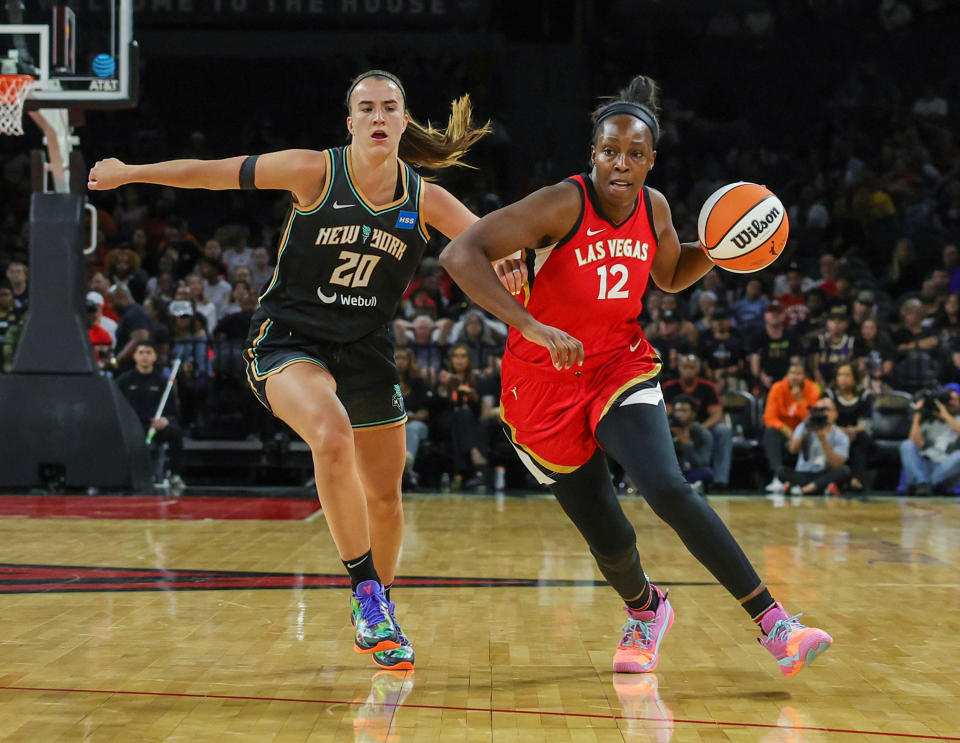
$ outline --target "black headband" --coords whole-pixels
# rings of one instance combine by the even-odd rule
[[[620,101],[611,104],[601,110],[596,119],[596,126],[599,126],[602,121],[607,118],[614,115],[625,114],[635,117],[647,125],[651,132],[652,136],[652,143],[655,147],[659,137],[660,131],[656,118],[652,112],[644,106],[628,102]]]
[[[363,74],[355,80],[348,91],[345,102],[348,110],[350,109],[350,100],[353,92],[359,83],[368,78],[373,77],[379,77],[387,79],[398,87],[403,97],[404,107],[406,109],[406,93],[399,79],[390,73],[382,70],[372,70]]]

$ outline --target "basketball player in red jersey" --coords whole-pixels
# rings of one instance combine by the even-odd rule
[[[452,241],[440,258],[446,270],[474,300],[512,326],[502,364],[502,416],[517,453],[542,484],[547,484],[587,542],[604,577],[626,602],[627,622],[612,665],[617,672],[648,672],[657,667],[659,647],[675,616],[666,593],[647,581],[638,555],[635,530],[620,508],[602,452],[618,460],[656,513],[674,529],[690,551],[744,607],[763,632],[758,641],[774,655],[784,675],[793,676],[833,641],[824,631],[804,626],[775,602],[724,523],[684,479],[675,455],[658,378],[662,364],[637,323],[649,277],[664,291],[677,292],[689,287],[715,266],[696,243],[680,245],[665,196],[643,184],[655,161],[659,132],[655,81],[639,75],[615,99],[595,111],[590,171],[535,192],[519,202],[487,215]],[[523,258],[493,270],[490,262],[519,252]],[[520,303],[509,294],[525,273]]]

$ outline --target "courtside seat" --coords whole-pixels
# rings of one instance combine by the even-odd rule
[[[893,453],[899,456],[899,444],[908,437],[912,418],[912,398],[908,393],[901,391],[892,391],[878,395],[874,399],[871,421],[871,433],[880,457]]]

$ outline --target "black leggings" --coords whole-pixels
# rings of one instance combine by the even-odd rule
[[[735,598],[742,599],[754,593],[761,584],[759,577],[740,547],[718,515],[691,487],[683,477],[673,446],[664,405],[661,401],[657,406],[642,403],[615,407],[601,421],[596,430],[597,439],[603,449],[623,466],[638,490],[657,515],[674,529],[687,548]],[[561,506],[579,530],[596,556],[612,556],[621,554],[635,544],[636,536],[617,499],[602,452],[598,450],[588,462],[573,473],[559,476],[551,488]]]

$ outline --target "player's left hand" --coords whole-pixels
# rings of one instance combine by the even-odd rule
[[[508,291],[515,295],[521,292],[524,284],[526,284],[528,277],[528,270],[525,264],[522,260],[514,258],[506,258],[494,264],[494,268],[500,281]]]

